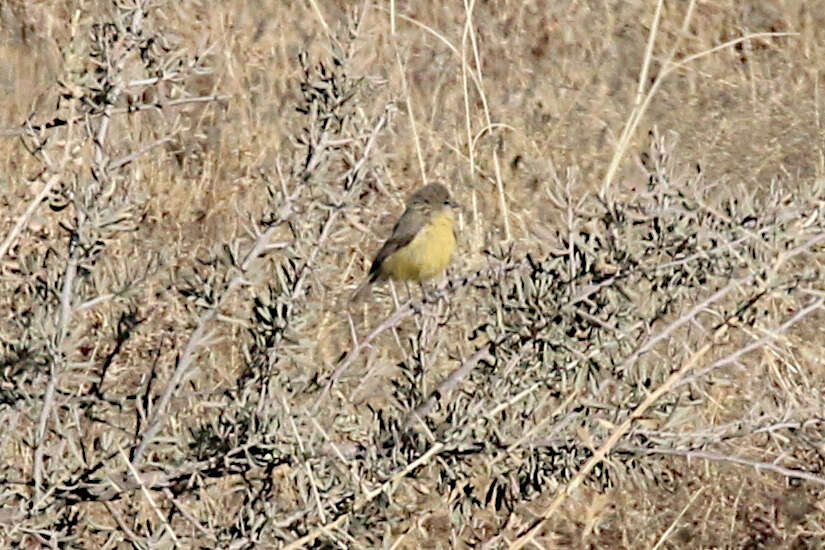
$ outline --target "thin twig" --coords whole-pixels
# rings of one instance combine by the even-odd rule
[[[172,141],[172,137],[168,136],[157,140],[145,146],[140,149],[122,157],[109,163],[108,168],[114,170],[132,162],[156,147],[168,142]]]
[[[454,371],[446,378],[439,385],[421,405],[417,407],[407,422],[408,426],[418,421],[429,413],[439,400],[448,395],[473,369],[481,361],[491,361],[493,358],[490,352],[491,343],[477,350],[461,364],[459,368]]]
[[[60,173],[56,173],[51,175],[35,198],[29,204],[26,210],[18,219],[14,226],[9,232],[0,247],[0,259],[2,259],[11,247],[17,237],[26,225],[36,209],[44,200],[49,194],[54,186],[60,181],[61,177]]]
[[[791,479],[801,479],[825,486],[825,478],[810,472],[780,466],[771,462],[758,461],[711,451],[683,449],[672,449],[659,447],[649,448],[623,445],[617,447],[616,450],[641,454],[655,454],[675,456],[679,456],[689,459],[699,459],[738,464],[752,467],[758,470],[770,471]]]
[[[243,282],[248,271],[254,261],[258,259],[267,247],[270,239],[278,226],[271,226],[261,235],[247,254],[239,267],[239,273],[232,278],[224,291],[216,301],[213,306],[201,314],[196,327],[177,361],[177,366],[160,399],[155,406],[148,426],[141,435],[133,456],[132,462],[137,465],[142,462],[147,446],[164,424],[166,417],[166,410],[172,395],[180,385],[197,353],[207,340],[208,330],[213,320],[226,301]]]
[[[661,536],[651,550],[658,550],[675,530],[680,520],[701,494],[705,490],[706,486],[703,486],[696,490],[690,500],[685,505],[677,516],[673,520],[666,531]]]
[[[332,387],[361,353],[375,339],[383,332],[396,326],[402,321],[412,315],[415,311],[411,301],[399,307],[391,316],[386,319],[368,335],[359,341],[354,342],[354,346],[341,362],[332,374],[323,391],[316,402],[313,408],[313,414],[318,411],[325,398],[328,394]]]
[[[551,503],[534,523],[513,543],[509,546],[509,550],[518,550],[533,540],[549,519],[554,515],[566,498],[605,457],[616,445],[621,438],[630,430],[634,421],[642,417],[647,410],[660,398],[671,390],[679,380],[685,376],[727,331],[728,326],[726,323],[717,329],[712,339],[698,350],[676,371],[661,385],[646,398],[611,434],[593,455],[578,471],[566,486],[561,489]]]
[[[710,365],[696,371],[695,373],[679,382],[676,387],[695,382],[706,375],[711,371],[736,362],[744,355],[762,347],[774,340],[778,338],[780,334],[786,332],[789,328],[815,311],[823,308],[823,303],[825,299],[821,298],[812,301],[806,306],[799,310],[791,317],[774,330],[748,345],[741,348],[725,357],[714,362]]]
[[[136,481],[140,486],[141,490],[148,502],[150,506],[171,537],[176,547],[181,547],[178,538],[165,516],[160,510],[146,486],[143,483],[141,477],[133,464],[129,460],[124,450],[121,448],[118,452]]]
[[[600,192],[600,196],[604,199],[607,195],[629,144],[632,136],[642,119],[659,88],[667,77],[677,70],[696,60],[721,50],[732,47],[747,41],[763,38],[775,38],[799,35],[797,33],[753,33],[724,43],[713,48],[689,56],[675,63],[669,58],[664,67],[654,81],[641,104],[635,106],[628,117],[623,133],[604,178]],[[692,10],[688,10],[686,18],[692,15]]]

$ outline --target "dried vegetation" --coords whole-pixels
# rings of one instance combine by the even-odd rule
[[[822,266],[825,235],[825,162],[820,115],[825,6],[820,3],[644,2],[337,3],[333,2],[222,4],[133,0],[79,1],[1,6],[7,106],[3,114],[0,267],[0,541],[4,547],[94,548],[551,548],[817,548],[825,536],[825,471]],[[407,194],[424,179],[445,181],[465,207],[459,229],[460,250],[445,280],[423,288],[381,288],[366,305],[348,301]]]

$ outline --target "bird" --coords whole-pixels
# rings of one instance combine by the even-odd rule
[[[361,301],[370,291],[374,283],[390,279],[394,280],[423,282],[442,273],[450,262],[456,243],[454,228],[455,219],[454,210],[458,208],[458,204],[452,201],[446,188],[441,183],[433,183],[424,186],[414,192],[408,200],[405,211],[396,222],[389,237],[375,256],[366,279],[353,296],[353,302]]]

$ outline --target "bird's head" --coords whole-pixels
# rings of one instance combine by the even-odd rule
[[[434,183],[425,186],[417,190],[411,197],[409,203],[409,207],[413,208],[423,213],[434,214],[447,209],[451,210],[460,207],[457,203],[452,200],[446,188],[441,183]]]

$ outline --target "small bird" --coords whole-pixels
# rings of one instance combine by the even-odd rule
[[[409,198],[406,209],[394,226],[390,237],[376,255],[370,268],[367,280],[353,296],[353,301],[360,301],[368,294],[373,283],[387,279],[422,282],[438,275],[447,267],[455,248],[454,217],[453,209],[459,206],[450,199],[449,191],[442,185],[434,182],[419,189]]]

